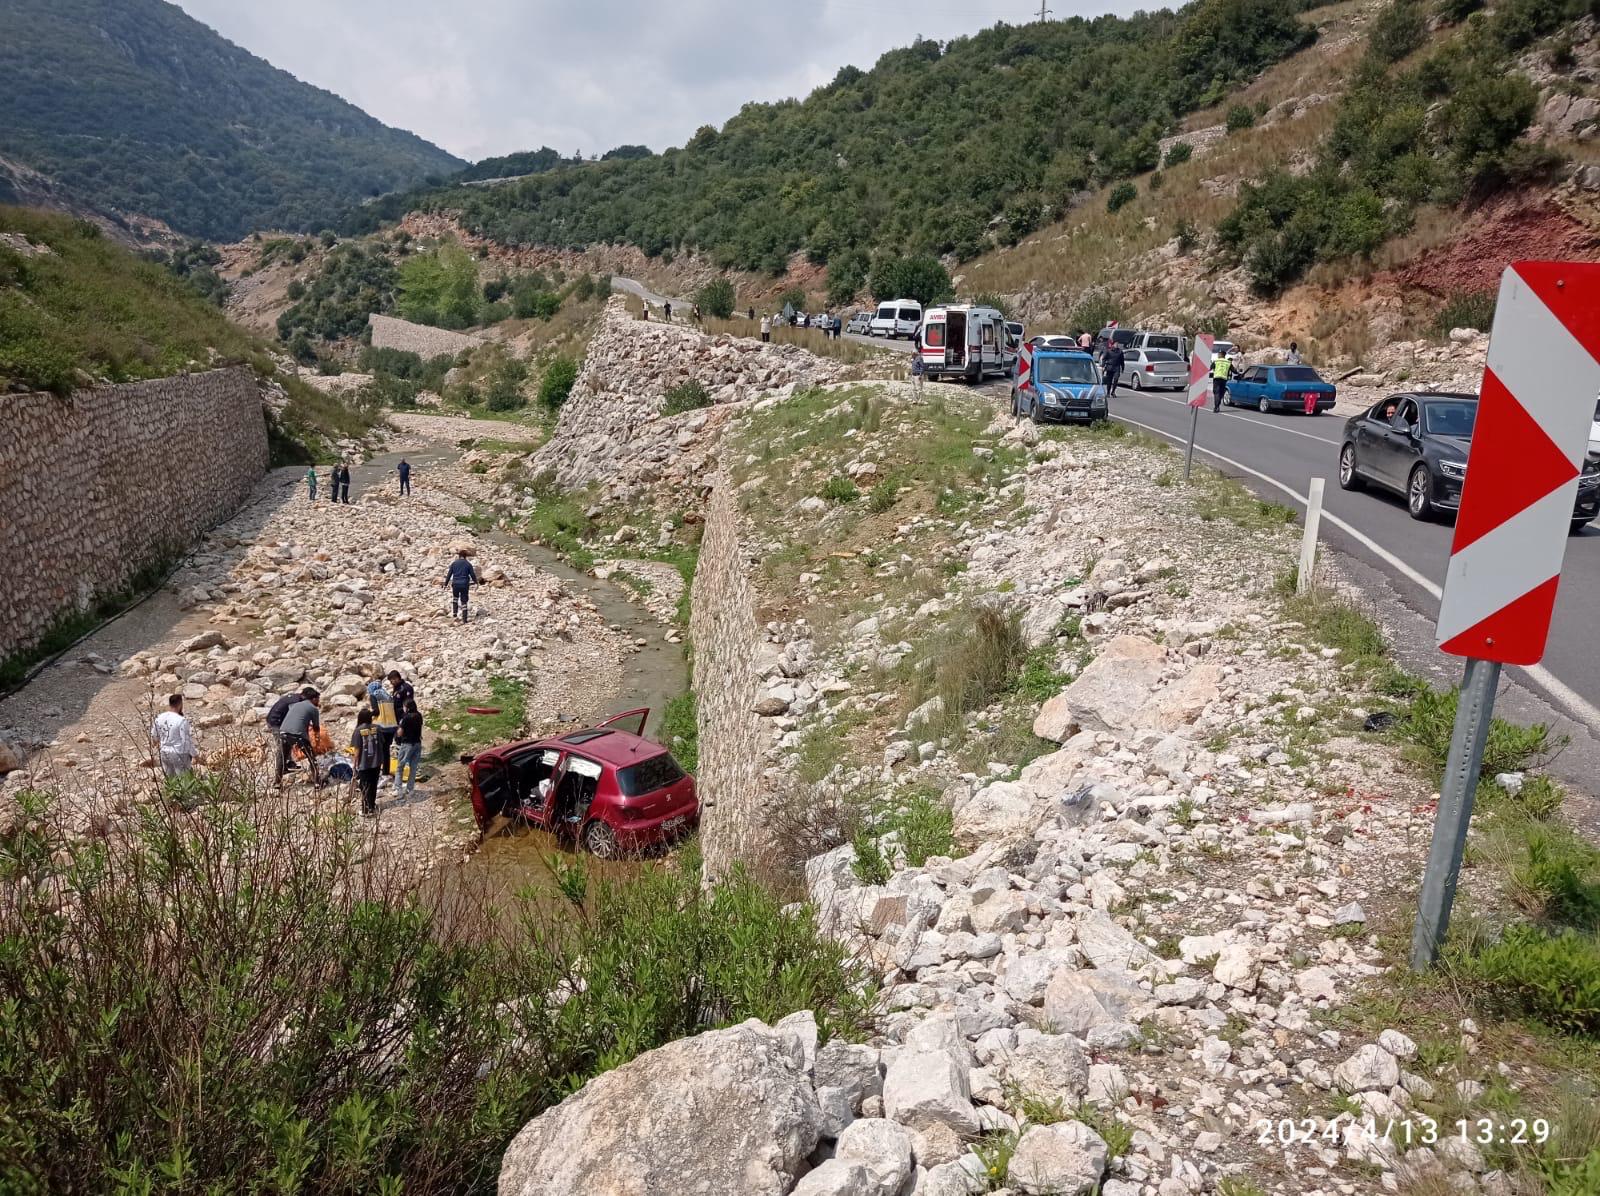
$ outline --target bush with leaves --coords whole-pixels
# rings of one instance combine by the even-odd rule
[[[414,255],[405,260],[399,268],[396,289],[396,308],[401,316],[414,322],[456,329],[472,326],[478,318],[480,303],[476,264],[468,253],[454,242],[446,242],[431,252]]]
[[[523,363],[515,359],[508,359],[495,368],[486,379],[483,394],[485,406],[491,411],[502,412],[518,410],[526,406],[527,400],[522,388],[527,376],[527,370]]]
[[[1177,141],[1169,148],[1163,163],[1168,169],[1182,164],[1192,159],[1193,147],[1189,141]]]
[[[1114,213],[1133,201],[1137,198],[1137,188],[1132,182],[1124,181],[1113,187],[1107,198],[1106,208],[1108,212]]]
[[[539,386],[538,401],[546,409],[552,411],[559,410],[569,396],[578,376],[578,363],[570,356],[558,355],[545,367]]]
[[[1225,126],[1228,133],[1238,132],[1253,127],[1256,118],[1254,110],[1246,104],[1234,104],[1228,108],[1225,118]]]
[[[858,250],[848,250],[831,256],[828,265],[827,300],[830,306],[837,307],[845,306],[853,301],[866,282],[870,264],[866,254]]]
[[[554,859],[557,892],[516,897],[403,879],[374,861],[361,862],[349,814],[311,818],[232,772],[196,778],[184,803],[149,800],[123,834],[89,841],[64,833],[56,799],[25,791],[0,843],[0,990],[29,998],[0,1001],[0,1183],[5,1192],[220,1191],[255,1196],[294,1191],[339,1194],[490,1191],[509,1140],[525,1123],[591,1078],[665,1042],[754,1016],[770,1022],[798,1009],[815,1009],[824,1037],[868,1030],[872,990],[844,947],[820,936],[813,922],[741,876],[706,888],[692,859],[614,879],[590,873],[580,860]]]
[[[883,257],[873,264],[868,286],[875,300],[880,301],[899,298],[915,299],[925,307],[952,298],[955,292],[948,272],[935,256],[921,255],[909,257]]]
[[[712,402],[709,393],[698,380],[688,379],[675,385],[666,392],[661,413],[665,416],[674,416],[709,406]]]
[[[734,284],[726,276],[718,276],[701,286],[695,293],[694,300],[704,316],[717,319],[727,319],[732,316],[736,299]]]
[[[1428,13],[1425,5],[1418,0],[1394,0],[1378,14],[1372,26],[1368,42],[1368,53],[1380,63],[1389,64],[1404,58],[1423,45],[1426,39]]]

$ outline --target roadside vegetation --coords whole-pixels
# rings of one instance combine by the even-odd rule
[[[49,251],[27,253],[0,243],[0,390],[44,390],[61,395],[102,382],[119,383],[152,379],[229,364],[249,365],[261,379],[283,385],[289,399],[280,421],[269,423],[275,462],[283,464],[322,458],[324,442],[362,435],[371,424],[370,413],[315,390],[292,376],[279,375],[266,346],[230,321],[186,281],[161,266],[139,258],[105,237],[96,225],[41,211],[0,206],[0,233],[17,234]]]
[[[29,998],[0,1001],[0,1190],[21,1193],[59,1191],[388,1193],[491,1190],[508,1140],[528,1121],[594,1076],[671,1040],[753,1017],[772,1022],[797,1009],[815,1010],[823,1036],[863,1037],[873,1024],[873,990],[844,947],[819,935],[807,911],[789,909],[742,876],[704,888],[693,855],[608,880],[575,860],[556,860],[557,901],[400,879],[359,861],[349,813],[306,819],[232,777],[195,810],[154,802],[118,837],[84,840],[58,832],[54,796],[29,791],[0,841],[0,989]]]
[[[460,754],[469,754],[492,745],[514,741],[520,737],[528,726],[525,684],[509,678],[495,677],[490,680],[488,694],[455,698],[447,703],[431,706],[426,713],[427,726],[438,736],[428,758],[435,763],[451,763]],[[494,712],[483,714],[470,713],[473,708]]]

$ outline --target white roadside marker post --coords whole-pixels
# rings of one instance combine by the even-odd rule
[[[1296,589],[1298,594],[1305,595],[1313,589],[1319,531],[1325,488],[1325,478],[1317,477],[1310,480],[1307,511],[1297,570]]]
[[[1211,387],[1210,374],[1214,339],[1211,334],[1201,334],[1197,339],[1190,361],[1188,391],[1191,422],[1185,453],[1184,482],[1190,482],[1199,412],[1206,404]]]

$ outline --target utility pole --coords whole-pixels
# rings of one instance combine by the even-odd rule
[[[1049,10],[1046,6],[1045,0],[1041,0],[1039,15],[1038,19],[1041,23],[1045,21],[1049,15],[1054,10]]]

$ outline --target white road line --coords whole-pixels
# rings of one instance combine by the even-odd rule
[[[1222,412],[1208,412],[1208,414],[1226,414],[1243,419],[1255,426],[1260,426],[1272,431],[1299,436],[1332,446],[1340,445],[1342,440],[1330,440],[1317,435],[1282,426],[1265,419],[1251,419],[1244,414],[1247,409],[1237,408],[1231,409],[1225,406]],[[1177,405],[1187,406],[1187,400],[1163,395],[1156,395],[1149,392],[1134,392]]]
[[[1562,682],[1540,664],[1518,670],[1592,730],[1600,734],[1600,710]],[[1349,523],[1324,508],[1322,519],[1338,528],[1396,571],[1421,588],[1436,600],[1442,598],[1442,588],[1401,558]],[[1281,491],[1303,507],[1308,506],[1308,498],[1284,483],[1242,463],[1197,444],[1196,450],[1232,468],[1249,475]],[[1187,439],[1157,427],[1117,414],[1114,418],[1182,444]]]

